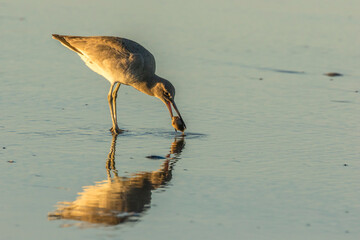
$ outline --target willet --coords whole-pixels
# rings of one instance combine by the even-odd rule
[[[97,36],[88,37],[78,36],[71,36],[52,34],[53,38],[60,41],[64,46],[77,53],[90,69],[106,78],[111,84],[108,95],[108,99],[112,123],[112,127],[110,130],[113,134],[117,134],[122,131],[118,126],[117,122],[116,101],[118,90],[121,84],[129,85],[142,92],[160,99],[168,108],[171,118],[174,119],[171,104],[181,119],[184,130],[186,126],[176,105],[174,100],[175,94],[175,88],[169,81],[156,75],[155,72],[155,60],[153,55],[141,45],[131,40],[119,37]]]

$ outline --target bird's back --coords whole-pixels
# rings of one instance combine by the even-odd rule
[[[129,39],[117,37],[99,36],[87,37],[58,35],[54,34],[53,38],[60,41],[65,46],[77,53],[92,70],[107,78],[111,82],[122,82],[120,83],[131,85],[135,82],[143,81],[147,78],[153,76],[155,73],[155,60],[153,55],[149,51],[139,44]]]

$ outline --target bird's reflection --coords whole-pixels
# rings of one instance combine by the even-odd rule
[[[171,180],[173,167],[176,162],[180,157],[181,152],[185,145],[184,136],[175,139],[171,146],[170,151],[166,156],[166,158],[158,170],[154,171],[136,173],[129,177],[123,177],[119,176],[115,166],[115,152],[117,136],[113,135],[112,141],[106,164],[108,179],[97,183],[91,186],[85,186],[75,201],[71,202],[63,202],[59,203],[58,208],[53,212],[48,214],[49,220],[60,219],[66,219],[77,220],[91,223],[107,225],[115,225],[130,221],[137,221],[143,212],[150,207],[151,199],[151,191],[164,186]]]

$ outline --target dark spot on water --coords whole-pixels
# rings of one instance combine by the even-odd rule
[[[330,77],[336,77],[343,76],[343,74],[335,72],[331,72],[323,74]]]
[[[32,154],[32,156],[36,156],[36,154]]]
[[[15,163],[15,161],[13,160],[10,160],[6,162],[10,163]]]
[[[307,222],[306,227],[310,227],[311,225],[312,224],[308,223]]]
[[[188,169],[183,169],[184,171],[188,171]]]
[[[281,73],[292,74],[303,74],[306,72],[302,71],[298,71],[286,70],[278,69],[274,69],[273,71]]]
[[[346,230],[345,233],[349,233],[349,230]]]
[[[344,165],[343,163],[343,166],[347,166],[349,165],[345,163]]]
[[[65,108],[62,108],[62,110],[65,110]]]
[[[300,71],[288,70],[283,69],[267,68],[259,68],[259,69],[275,72],[289,74],[305,74],[305,72],[304,71]]]
[[[88,104],[85,104],[85,106],[88,106]]]
[[[132,157],[128,158],[131,159],[135,159]]]
[[[2,149],[6,149],[6,147],[2,147]]]
[[[263,80],[263,78],[259,78],[259,80]]]
[[[351,103],[351,101],[341,100],[333,100],[330,102],[343,103]]]
[[[345,213],[349,213],[348,209],[347,211],[346,209]]]
[[[166,158],[161,156],[155,155],[148,155],[150,156],[146,156],[146,158],[153,159],[153,160],[166,159]]]
[[[41,177],[41,175],[37,174],[35,174],[35,177]]]
[[[358,89],[357,91],[356,89],[355,93],[359,93]]]

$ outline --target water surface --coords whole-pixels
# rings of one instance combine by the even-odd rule
[[[0,67],[0,173],[1,239],[295,239],[360,239],[359,121],[360,117],[359,52],[359,1],[303,1],[299,3],[279,1],[193,1],[189,2],[149,1],[120,2],[116,1],[0,1]],[[168,78],[176,88],[176,101],[188,128],[185,138],[175,135],[165,106],[159,101],[126,86],[120,88],[118,100],[119,127],[129,130],[114,141],[108,130],[111,124],[107,102],[108,82],[87,68],[76,55],[51,38],[52,33],[80,35],[113,35],[126,37],[138,41],[155,54],[158,75]],[[342,73],[342,77],[330,77],[323,75],[330,72]],[[107,217],[111,223],[100,221]]]

